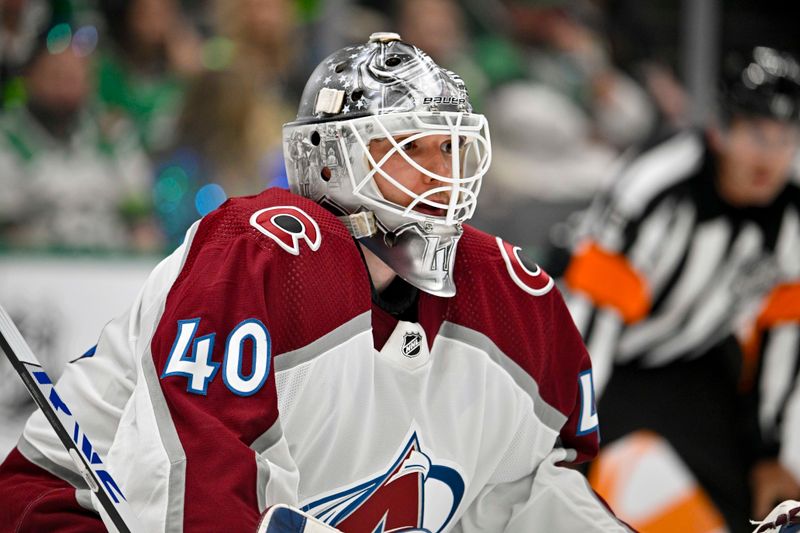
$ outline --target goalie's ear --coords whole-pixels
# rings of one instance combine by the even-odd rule
[[[278,504],[269,508],[262,517],[256,533],[341,533],[336,529],[297,509],[284,504]]]

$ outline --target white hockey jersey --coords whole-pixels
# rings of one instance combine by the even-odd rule
[[[372,305],[368,274],[355,243],[338,220],[315,203],[282,190],[268,190],[256,196],[232,199],[191,228],[183,245],[154,270],[128,314],[107,324],[94,353],[69,365],[57,388],[99,450],[147,531],[255,531],[260,513],[276,502],[296,505],[345,532],[406,531],[628,531],[594,494],[580,474],[562,464],[593,458],[598,446],[598,421],[594,406],[589,356],[551,279],[537,267],[523,264],[518,248],[466,227],[454,266],[457,295],[448,299],[420,293],[417,323],[399,321]],[[82,506],[93,506],[88,492],[40,411],[28,423],[18,449],[27,460],[72,483]]]

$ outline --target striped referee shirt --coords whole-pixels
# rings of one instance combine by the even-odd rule
[[[605,199],[592,208],[583,223],[584,231],[564,276],[568,305],[592,355],[597,393],[602,391],[615,364],[631,363],[651,368],[701,356],[729,334],[737,334],[745,347],[745,369],[752,368],[758,388],[760,424],[764,437],[783,444],[780,454],[789,453],[790,443],[796,457],[785,459],[800,480],[800,243],[800,188],[791,182],[768,207],[736,208],[724,202],[715,188],[715,163],[701,135],[685,131],[631,161]]]

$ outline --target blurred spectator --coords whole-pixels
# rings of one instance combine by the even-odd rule
[[[16,84],[11,84],[18,70],[30,56],[36,43],[36,38],[50,19],[51,13],[49,2],[45,0],[4,0],[0,5],[0,88],[2,88],[2,99],[0,105],[5,106],[7,101],[19,99],[20,87]]]
[[[297,70],[296,59],[304,56],[303,40],[298,39],[292,1],[288,0],[219,0],[214,5],[216,35],[204,45],[204,63],[206,70],[191,84],[177,124],[175,141],[166,156],[161,159],[156,177],[155,202],[164,232],[171,244],[179,243],[189,225],[231,196],[254,194],[270,186],[287,186],[283,164],[282,141],[282,125],[292,119],[299,93],[293,85]]]
[[[345,10],[340,12],[337,30],[337,37],[340,43],[344,44],[361,42],[365,36],[373,33],[386,31],[392,28],[395,23],[394,14],[387,6],[385,2],[377,2],[381,5],[364,5],[365,1],[351,3]],[[325,15],[334,10],[329,8],[320,12],[317,18],[313,23],[313,29],[318,31],[323,24],[328,25]],[[323,46],[319,35],[315,35],[312,39],[318,41],[313,43],[318,52]]]
[[[218,37],[230,44],[231,54],[227,62],[219,64],[206,64],[211,80],[199,86],[212,91],[216,97],[211,103],[218,103],[219,109],[214,112],[217,119],[231,121],[232,115],[224,110],[249,108],[249,113],[243,111],[239,115],[243,130],[240,135],[248,150],[258,152],[259,158],[268,152],[281,149],[282,124],[293,118],[306,80],[304,61],[309,55],[303,31],[296,21],[295,4],[292,0],[215,0],[215,26]],[[230,75],[232,85],[245,92],[242,103],[234,104],[231,100],[238,98],[237,93],[222,90],[220,76]],[[261,187],[267,182],[276,176],[262,176]],[[252,170],[252,160],[248,159],[243,166],[251,165],[248,170]],[[194,104],[198,110],[202,104],[198,99]]]
[[[589,4],[575,0],[528,2],[512,0],[505,2],[513,49],[483,40],[481,56],[492,79],[504,81],[487,99],[486,113],[493,126],[493,158],[491,176],[486,183],[476,225],[534,249],[538,261],[547,262],[541,251],[548,248],[550,228],[589,202],[595,192],[603,188],[621,151],[645,139],[654,124],[654,110],[644,90],[612,64],[600,26],[600,14],[590,9]],[[506,62],[498,67],[486,52],[500,53],[505,49]]]
[[[800,296],[800,189],[791,179],[800,138],[800,66],[790,55],[759,46],[746,58],[729,62],[722,97],[723,118],[701,135],[692,131],[683,132],[634,159],[623,171],[605,200],[598,203],[584,222],[584,230],[564,277],[568,304],[592,357],[595,389],[600,399],[604,446],[643,428],[656,432],[669,442],[719,509],[733,532],[751,530],[747,518],[764,516],[778,500],[800,497]],[[744,358],[735,337],[745,323],[754,327]],[[753,387],[744,395],[741,386]]]
[[[214,0],[215,29],[217,34],[233,43],[232,67],[243,69],[250,76],[255,78],[260,91],[283,103],[288,108],[295,109],[306,81],[303,73],[308,71],[303,63],[308,57],[306,41],[296,20],[295,7],[293,0]]]
[[[168,241],[173,244],[181,242],[185,231],[191,223],[217,207],[230,196],[254,194],[269,186],[287,187],[281,147],[281,126],[290,116],[264,102],[261,94],[254,85],[254,80],[237,69],[204,73],[191,87],[179,120],[175,147],[160,162],[156,176],[154,195],[158,215]]]
[[[281,125],[292,117],[286,110],[266,102],[251,78],[236,70],[208,72],[188,92],[185,108],[179,119],[177,134],[183,146],[194,148],[207,163],[210,178],[223,185],[227,196],[253,194],[259,192],[276,177],[270,159],[281,155]]]
[[[107,106],[110,112],[124,116],[134,123],[141,141],[149,153],[155,153],[166,148],[171,141],[187,78],[199,72],[201,65],[201,42],[194,29],[184,17],[178,0],[101,0],[100,5],[106,20],[107,30],[115,45],[103,51],[98,66],[98,92],[101,102]]]
[[[650,61],[641,63],[640,67],[645,86],[660,114],[663,123],[662,127],[664,131],[672,132],[690,125],[689,108],[689,96],[686,89],[670,67],[658,61]]]
[[[497,126],[493,128],[494,152],[492,174],[503,195],[553,202],[587,202],[606,180],[619,152],[615,149],[593,138],[591,119],[561,94],[542,84],[519,82],[506,85],[494,94],[487,111]]]
[[[591,135],[617,148],[623,149],[645,138],[653,124],[653,110],[644,91],[629,77],[614,66],[609,56],[608,45],[601,31],[602,15],[589,1],[571,0],[558,0],[546,2],[533,2],[510,0],[507,5],[512,36],[521,53],[522,72],[529,81],[542,84],[567,98],[587,115],[592,125]]]
[[[662,140],[680,128],[689,125],[689,99],[685,89],[676,74],[682,65],[679,56],[682,52],[680,41],[675,38],[681,34],[682,11],[690,8],[689,4],[667,0],[652,0],[646,3],[635,0],[600,0],[605,14],[606,31],[615,62],[627,72],[635,75],[647,90],[659,114],[658,125],[653,137]]]
[[[23,78],[27,99],[24,106],[7,111],[0,121],[0,233],[3,243],[15,247],[58,247],[111,250],[135,248],[152,250],[158,242],[152,224],[148,224],[149,165],[135,138],[127,134],[121,122],[112,127],[99,121],[89,104],[92,88],[88,57],[66,33],[51,32],[41,38],[23,72]]]
[[[488,79],[479,66],[472,58],[472,49],[463,13],[460,6],[456,0],[407,0],[399,3],[397,16],[399,33],[406,40],[413,43],[428,54],[439,64],[459,74],[464,80],[468,88],[473,108],[478,112],[483,112],[483,101],[488,85]]]

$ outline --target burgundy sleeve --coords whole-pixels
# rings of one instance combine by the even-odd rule
[[[75,488],[65,481],[28,461],[18,450],[14,449],[0,466],[0,532],[35,533],[46,531],[57,531],[65,533],[81,533],[104,532],[107,531],[98,515],[81,507],[75,497]]]
[[[359,277],[338,275],[338,271],[359,272],[364,269],[351,237],[326,230],[318,251],[303,245],[295,255],[260,233],[248,228],[232,236],[211,216],[205,228],[202,224],[195,241],[201,244],[190,252],[182,271],[171,288],[151,344],[153,362],[174,428],[186,457],[184,483],[183,526],[185,531],[201,530],[225,517],[226,531],[254,531],[260,517],[257,484],[261,483],[253,445],[264,446],[265,439],[274,445],[284,441],[279,421],[274,358],[309,344],[369,308],[368,283],[365,271]],[[277,478],[277,471],[267,474],[270,484]]]
[[[554,356],[559,359],[556,375],[561,375],[562,379],[553,383],[543,377],[544,385],[543,395],[551,396],[559,409],[568,417],[560,432],[561,441],[564,448],[576,450],[577,455],[573,462],[580,463],[593,459],[598,454],[600,433],[591,370],[591,361],[582,339],[559,292],[555,288],[552,292],[552,314],[550,318],[557,335],[555,341]]]
[[[152,357],[171,419],[186,457],[183,508],[184,531],[200,530],[224,517],[229,531],[254,531],[260,515],[256,491],[257,467],[251,444],[278,421],[278,410],[272,359],[276,349],[270,334],[272,319],[266,308],[265,283],[268,256],[246,236],[228,244],[204,247],[201,252],[190,256],[184,269],[168,295],[164,311],[151,343]]]

